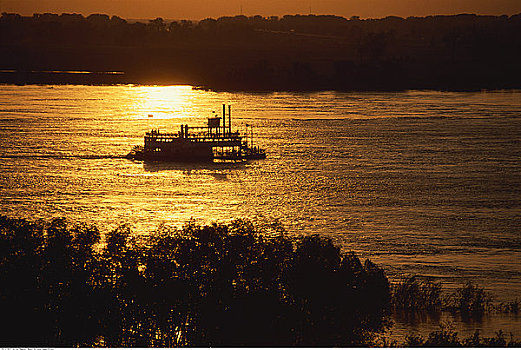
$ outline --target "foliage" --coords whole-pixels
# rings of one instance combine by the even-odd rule
[[[0,332],[1,346],[57,347],[96,346],[124,347],[223,346],[346,346],[370,344],[373,335],[386,327],[390,300],[389,284],[382,270],[368,260],[363,265],[353,253],[343,254],[330,240],[314,235],[292,240],[275,224],[269,235],[257,230],[249,221],[239,220],[227,225],[217,224],[201,227],[190,221],[182,230],[170,230],[163,227],[145,239],[139,241],[128,227],[122,226],[106,234],[104,239],[96,227],[83,224],[73,225],[62,219],[34,222],[0,216],[0,307],[8,323]]]
[[[517,299],[512,301],[507,302],[503,302],[496,306],[497,307],[495,308],[504,313],[508,313],[516,315],[519,314],[520,308],[520,304],[521,302]]]
[[[404,277],[400,282],[394,284],[392,288],[392,303],[394,310],[400,312],[415,313],[432,312],[437,313],[443,310],[459,313],[465,319],[480,318],[487,312],[498,310],[502,312],[517,314],[519,307],[519,301],[514,301],[492,305],[492,296],[483,289],[469,282],[450,293],[442,291],[441,283],[436,283],[429,280],[422,280],[417,276]],[[383,345],[394,347],[489,347],[521,347],[521,342],[514,339],[510,333],[510,341],[506,339],[505,335],[500,329],[494,337],[481,337],[478,329],[471,337],[461,339],[455,331],[449,326],[441,324],[439,330],[430,333],[426,339],[420,335],[414,334],[407,335],[404,342],[399,345],[395,342],[388,344],[384,341]]]
[[[442,288],[440,282],[434,282],[430,280],[421,280],[416,276],[409,276],[404,278],[393,286],[393,295],[392,297],[393,305],[396,310],[409,311],[440,311],[442,307]]]
[[[463,339],[459,338],[457,333],[455,332],[449,327],[441,325],[439,330],[431,332],[426,340],[422,336],[414,335],[407,336],[401,347],[484,347],[491,347],[495,348],[500,347],[517,347],[521,346],[521,342],[514,339],[512,334],[510,334],[510,340],[506,339],[505,335],[500,329],[494,337],[481,337],[478,329],[473,335]]]
[[[158,18],[145,23],[128,21],[118,17],[96,14],[87,17],[77,14],[35,14],[29,17],[4,12],[0,18],[0,48],[5,54],[0,56],[0,83],[63,83],[96,84],[135,83],[164,84],[182,83],[224,90],[377,90],[430,89],[470,90],[520,88],[521,77],[519,39],[521,32],[521,14],[510,16],[480,16],[472,14],[400,18],[392,16],[379,19],[344,18],[339,16],[321,15],[271,17],[253,16],[224,17],[193,22],[188,20],[168,21]],[[60,71],[121,72],[126,74],[51,74]]]
[[[482,288],[475,285],[469,282],[451,292],[444,291],[440,282],[434,282],[428,279],[421,279],[415,275],[402,278],[402,280],[394,284],[392,290],[392,304],[395,311],[406,312],[436,312],[445,311],[456,312],[465,318],[474,318],[483,316],[487,312],[495,309],[503,312],[516,314],[519,309],[519,303],[517,300],[496,305],[492,303],[493,297]]]
[[[452,308],[459,311],[464,316],[481,316],[490,308],[492,297],[484,289],[474,285],[471,282],[467,282],[464,286],[457,289],[451,296]]]

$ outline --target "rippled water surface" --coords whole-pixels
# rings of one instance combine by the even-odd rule
[[[384,266],[391,278],[412,273],[440,278],[448,288],[469,279],[484,286],[501,301],[521,297],[521,91],[460,93],[430,92],[376,93],[281,93],[259,94],[206,92],[185,86],[163,87],[127,86],[96,87],[86,86],[0,86],[0,208],[2,214],[20,217],[61,217],[94,222],[107,229],[123,222],[131,223],[136,233],[149,232],[162,223],[178,226],[192,218],[202,223],[230,220],[237,217],[280,219],[290,233],[321,233],[329,236],[347,250],[352,250]],[[123,158],[133,145],[141,144],[144,132],[153,129],[177,131],[180,124],[203,125],[213,109],[219,113],[222,103],[231,104],[233,125],[244,130],[245,123],[254,124],[254,141],[268,150],[268,159],[241,164],[180,164],[134,162]]]

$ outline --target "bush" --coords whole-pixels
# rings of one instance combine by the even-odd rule
[[[504,313],[508,313],[516,315],[518,315],[520,310],[520,301],[516,299],[516,300],[505,302],[500,303],[496,308],[500,311]]]
[[[472,336],[461,340],[456,333],[450,327],[440,326],[440,330],[435,331],[430,333],[427,340],[420,336],[416,335],[408,335],[403,344],[400,345],[403,347],[482,347],[517,347],[521,346],[521,342],[514,340],[512,333],[508,342],[505,338],[505,334],[501,330],[496,333],[495,337],[481,337],[478,329]]]
[[[429,280],[421,280],[416,276],[409,276],[404,278],[393,287],[393,294],[392,299],[395,310],[412,312],[419,311],[440,311],[442,307],[442,290],[441,283],[436,283]]]
[[[218,224],[199,226],[189,222],[181,231],[162,228],[139,242],[128,227],[122,226],[106,234],[104,241],[97,227],[85,225],[72,225],[62,219],[35,222],[0,217],[0,307],[9,322],[0,332],[1,346],[55,347],[98,346],[122,347],[225,346],[347,346],[371,344],[374,335],[386,328],[390,301],[389,283],[382,270],[368,260],[363,265],[353,253],[344,254],[328,239],[314,235],[292,240],[281,230],[259,231],[248,221],[238,220],[228,225]]]
[[[451,302],[450,307],[451,309],[459,311],[463,317],[479,316],[483,315],[490,308],[492,299],[490,295],[482,288],[476,286],[470,282],[468,282],[462,287],[457,289],[450,297]]]

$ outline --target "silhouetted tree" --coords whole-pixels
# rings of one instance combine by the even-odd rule
[[[198,346],[340,346],[369,344],[373,335],[385,328],[390,302],[389,285],[383,271],[367,260],[363,265],[352,253],[345,255],[327,239],[314,235],[291,241],[277,225],[274,231],[259,232],[249,221],[238,220],[228,225],[216,224],[201,227],[189,222],[181,231],[161,228],[147,239],[139,240],[127,226],[121,226],[107,233],[103,242],[96,226],[72,225],[61,219],[32,223],[28,221],[0,217],[0,306],[10,322],[1,332],[0,343],[4,346],[51,346],[170,347],[183,345]]]

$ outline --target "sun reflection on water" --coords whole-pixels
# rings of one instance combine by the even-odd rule
[[[434,92],[384,93],[292,93],[255,94],[211,92],[193,89],[189,86],[128,86],[92,87],[62,86],[52,87],[1,87],[0,92],[0,190],[0,204],[5,214],[28,217],[66,216],[73,220],[93,221],[104,227],[130,221],[136,232],[150,232],[162,223],[181,225],[192,218],[202,223],[230,220],[237,217],[275,217],[294,233],[319,233],[331,236],[345,248],[369,255],[377,262],[393,268],[390,273],[415,272],[455,279],[481,271],[490,285],[506,284],[496,291],[508,295],[520,288],[519,262],[511,257],[519,255],[519,156],[520,104],[514,105],[512,94],[443,94]],[[247,123],[255,125],[255,141],[269,152],[267,160],[245,164],[189,165],[133,162],[122,157],[135,145],[143,144],[143,134],[151,129],[178,131],[178,124],[202,125],[214,109],[218,114],[223,103],[232,104],[233,129]],[[494,260],[483,252],[494,249]],[[448,255],[443,262],[438,261],[440,252]]]
[[[136,86],[132,87],[132,92],[135,103],[134,109],[143,113],[135,118],[143,118],[166,119],[190,117],[190,114],[193,95],[192,86],[180,85],[178,86]]]

